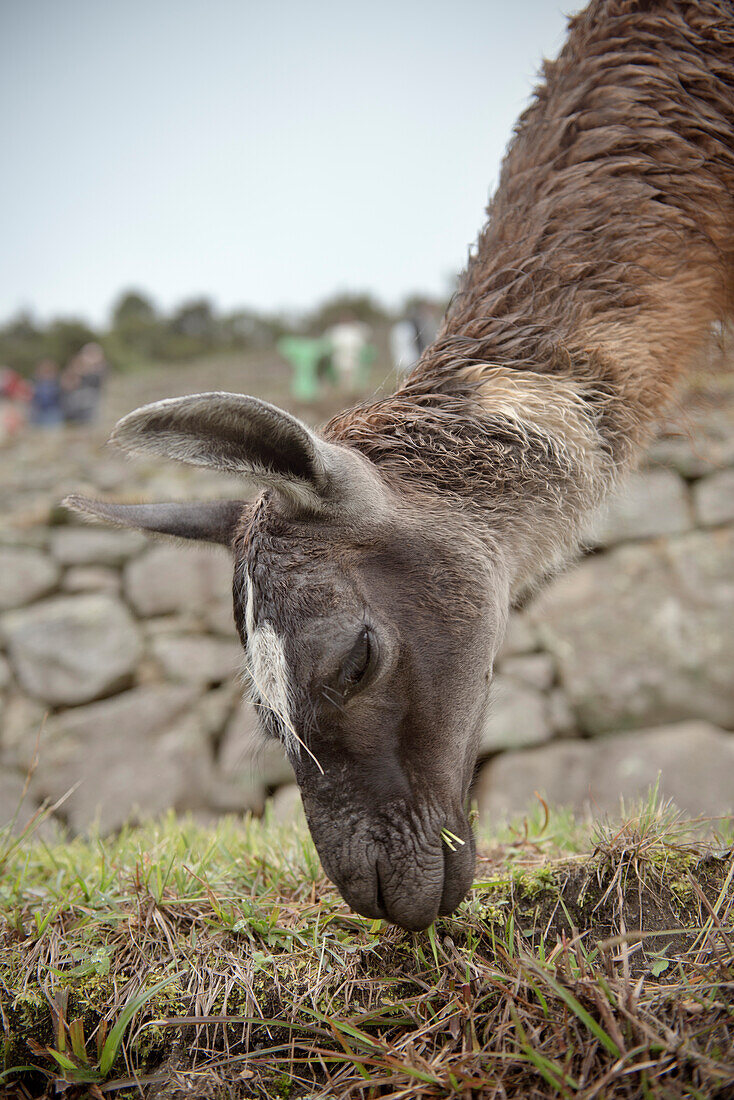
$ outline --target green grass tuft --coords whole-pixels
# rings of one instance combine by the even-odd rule
[[[669,1097],[734,1095],[734,857],[697,838],[689,824],[654,794],[645,806],[591,829],[545,807],[518,826],[481,841],[475,888],[453,917],[440,920],[425,933],[410,934],[352,913],[324,877],[304,824],[225,819],[210,829],[172,815],[110,838],[67,839],[54,843],[0,834],[0,1095],[132,1096],[311,1097]]]

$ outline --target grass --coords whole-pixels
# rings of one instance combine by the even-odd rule
[[[304,824],[225,819],[209,828],[171,816],[110,838],[49,840],[0,834],[0,1095],[11,1097],[269,1097],[637,1098],[732,1097],[734,1087],[734,856],[709,843],[653,793],[647,805],[627,812],[622,822],[586,827],[544,807],[519,827],[481,841],[475,888],[454,917],[440,920],[424,934],[409,934],[352,913],[325,879]]]

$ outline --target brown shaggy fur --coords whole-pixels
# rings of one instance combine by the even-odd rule
[[[330,422],[327,435],[361,449],[387,473],[449,495],[467,507],[516,508],[539,498],[553,498],[567,518],[595,504],[613,482],[616,471],[633,460],[650,427],[671,396],[678,376],[709,333],[713,321],[731,311],[734,288],[734,5],[725,0],[688,3],[669,0],[596,0],[571,23],[571,34],[558,60],[545,65],[544,80],[516,129],[484,229],[438,336],[402,387],[391,397],[349,411]],[[595,442],[577,421],[564,431],[570,408],[581,402]],[[515,418],[506,416],[509,382],[520,371]]]

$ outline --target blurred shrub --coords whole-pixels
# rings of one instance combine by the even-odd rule
[[[99,335],[85,322],[75,319],[57,319],[45,327],[39,325],[27,314],[20,314],[0,329],[0,366],[7,366],[25,375],[31,375],[41,359],[50,358],[61,364],[68,362],[85,344],[99,339]]]
[[[343,293],[329,298],[305,318],[305,330],[312,335],[319,335],[346,317],[376,327],[383,325],[391,319],[389,312],[373,297],[368,294]]]
[[[120,369],[140,368],[155,362],[175,362],[217,352],[233,352],[273,348],[282,336],[297,333],[319,335],[346,316],[366,323],[376,330],[385,327],[391,320],[390,314],[370,294],[342,294],[334,296],[305,316],[289,317],[263,314],[249,308],[220,314],[209,299],[202,297],[183,302],[168,314],[159,310],[154,301],[140,289],[130,288],[121,294],[113,304],[108,325],[95,332],[86,322],[71,318],[56,319],[45,325],[24,312],[0,327],[0,367],[7,366],[31,376],[41,358],[52,358],[63,367],[87,342],[94,341],[101,343],[111,364]]]
[[[228,314],[219,314],[207,298],[192,299],[181,304],[168,316],[158,312],[152,300],[138,290],[130,290],[119,298],[112,311],[110,331],[104,344],[114,362],[121,367],[139,366],[151,361],[181,361],[220,351],[241,351],[271,347],[282,331],[281,323],[253,311],[241,310]]]

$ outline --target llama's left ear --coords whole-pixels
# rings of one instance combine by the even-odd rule
[[[262,400],[239,394],[212,392],[159,401],[136,410],[119,421],[110,439],[129,451],[155,454],[197,465],[212,467],[237,474],[256,484],[271,487],[299,507],[320,510],[330,500],[340,496],[339,487],[352,479],[342,476],[344,466],[351,465],[344,457],[344,449],[319,439],[305,424],[287,412]]]
[[[244,511],[248,506],[245,502],[233,500],[219,500],[203,502],[166,502],[146,504],[118,504],[88,499],[75,494],[63,499],[64,506],[88,519],[174,537],[231,546]]]

